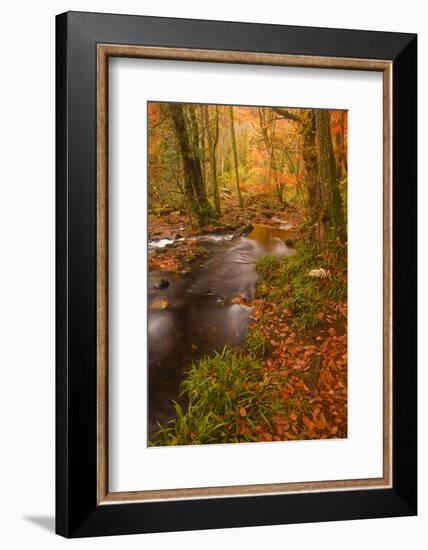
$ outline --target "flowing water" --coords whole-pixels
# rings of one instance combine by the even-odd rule
[[[254,267],[257,259],[266,254],[281,256],[291,255],[294,251],[283,242],[289,235],[289,226],[275,227],[256,225],[250,234],[235,239],[230,236],[209,235],[200,237],[199,244],[207,249],[207,257],[198,260],[190,273],[176,275],[160,271],[150,271],[149,276],[149,304],[165,298],[169,305],[165,310],[149,309],[148,318],[149,358],[149,439],[158,429],[158,422],[165,426],[174,415],[172,400],[180,402],[179,386],[184,377],[184,370],[192,361],[215,351],[220,351],[226,344],[236,349],[244,342],[250,320],[251,308],[246,305],[231,304],[229,300],[240,295],[249,303],[254,297],[258,277]],[[165,240],[149,243],[149,252],[155,248],[171,245],[172,241]],[[166,289],[156,289],[155,284],[162,277],[170,283]]]

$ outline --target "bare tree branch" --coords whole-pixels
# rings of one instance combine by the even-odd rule
[[[300,117],[299,116],[292,113],[286,109],[285,108],[277,107],[271,107],[275,112],[281,115],[281,118],[291,120],[298,122],[302,122]]]

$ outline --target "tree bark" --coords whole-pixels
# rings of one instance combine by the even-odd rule
[[[276,149],[275,140],[275,118],[270,117],[267,121],[266,114],[269,110],[262,107],[258,107],[259,117],[260,129],[269,159],[268,186],[270,190],[272,177],[273,177],[275,189],[279,203],[283,204],[283,184],[278,181],[277,164],[275,158]]]
[[[286,109],[285,108],[277,107],[272,107],[273,110],[280,115],[281,115],[281,118],[292,120],[297,122],[301,122],[302,121],[300,117],[299,116],[292,113]]]
[[[302,150],[306,173],[306,193],[307,201],[308,221],[310,228],[310,240],[318,242],[324,238],[324,225],[322,220],[323,204],[324,202],[323,189],[320,182],[316,142],[316,124],[314,110],[307,110],[302,114],[300,131],[302,136]]]
[[[190,142],[194,158],[200,163],[201,169],[201,173],[203,185],[206,191],[206,184],[205,180],[203,167],[202,162],[202,155],[203,157],[202,148],[202,134],[199,127],[196,112],[196,106],[192,104],[188,104],[185,108],[186,108],[188,114],[189,120],[189,126],[188,124]]]
[[[340,135],[341,139],[341,151],[342,171],[342,177],[348,176],[347,175],[347,154],[345,146],[345,113],[346,112],[342,111],[340,117],[340,123],[341,131]]]
[[[238,167],[238,162],[236,142],[234,126],[233,107],[229,106],[230,125],[232,145],[232,149],[234,161],[235,175],[237,191],[239,201],[239,205],[242,210],[243,207],[243,201],[240,187]]]
[[[168,107],[173,124],[175,134],[183,162],[184,188],[186,198],[193,215],[196,219],[199,226],[202,226],[210,222],[215,216],[214,212],[208,200],[203,182],[200,159],[195,154],[186,125],[183,105],[170,103]]]
[[[339,237],[342,241],[346,240],[346,232],[342,202],[338,182],[335,159],[330,130],[330,116],[328,110],[316,110],[315,114],[317,137],[318,158],[320,182],[325,191],[324,211],[323,218],[325,219],[328,230],[328,237],[331,238]]]
[[[214,206],[218,215],[221,215],[221,209],[219,189],[218,187],[217,172],[216,150],[218,139],[218,106],[214,106],[215,110],[214,129],[212,130],[209,113],[209,108],[206,104],[204,107],[204,118],[208,141],[209,155],[211,178],[213,190]]]
[[[206,152],[208,147],[207,144],[207,129],[205,124],[204,111],[205,106],[201,105],[199,109],[198,123],[200,135],[200,157],[202,169],[203,179],[205,183],[205,187],[208,194],[208,190],[207,179],[208,181],[207,172],[207,163],[208,161]]]

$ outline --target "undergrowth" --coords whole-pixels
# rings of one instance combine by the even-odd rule
[[[220,352],[192,363],[187,370],[185,379],[181,385],[181,396],[185,405],[174,402],[176,417],[160,428],[150,441],[151,446],[232,443],[271,440],[273,432],[278,433],[278,425],[282,425],[286,438],[305,438],[302,421],[312,429],[313,422],[304,417],[311,411],[306,395],[295,382],[292,395],[284,394],[283,388],[291,382],[288,376],[301,377],[304,383],[314,383],[309,378],[316,375],[315,371],[301,372],[294,370],[290,376],[286,370],[266,370],[263,364],[270,344],[266,339],[264,328],[265,320],[262,315],[250,328],[242,351],[237,352],[227,347]],[[346,300],[347,290],[346,263],[346,248],[339,243],[330,241],[321,253],[313,252],[309,246],[298,246],[294,255],[280,259],[269,255],[263,257],[257,262],[256,269],[259,276],[256,298],[281,304],[281,309],[289,311],[289,322],[296,331],[316,327],[321,322],[324,307],[328,302]],[[295,430],[293,435],[288,432],[290,419],[300,425],[300,430]],[[312,270],[324,271],[325,276],[317,278],[309,275]]]
[[[292,313],[291,323],[294,329],[305,329],[317,326],[320,320],[318,315],[323,303],[327,300],[345,300],[347,293],[346,262],[346,248],[338,242],[329,242],[321,253],[314,252],[310,246],[306,245],[297,246],[295,254],[281,259],[268,255],[264,256],[257,262],[256,267],[259,278],[256,297],[262,299],[281,302]],[[311,271],[320,269],[325,271],[325,277],[313,277],[309,275]]]
[[[226,346],[221,352],[192,363],[181,386],[181,395],[186,397],[188,402],[187,408],[175,403],[176,417],[158,431],[151,442],[152,446],[249,442],[259,440],[261,432],[272,429],[271,418],[275,415],[286,418],[296,403],[291,399],[286,401],[279,395],[286,379],[280,372],[267,377],[261,364],[254,354],[233,351]]]

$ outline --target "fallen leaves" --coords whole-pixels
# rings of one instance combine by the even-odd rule
[[[280,422],[280,415],[274,414],[269,420],[272,428],[261,426],[253,432],[260,441],[267,441],[262,434],[271,433],[282,440],[339,438],[347,436],[347,308],[344,302],[327,302],[317,316],[320,322],[317,327],[300,334],[290,326],[290,313],[279,305],[260,298],[251,302],[254,307],[251,317],[257,329],[263,333],[270,347],[268,355],[264,359],[265,377],[272,385],[279,378],[278,396],[289,409],[287,418]]]
[[[190,271],[190,265],[196,258],[206,255],[206,250],[200,246],[196,239],[190,239],[183,242],[180,241],[171,246],[160,249],[154,253],[149,255],[148,262],[150,271],[159,270],[184,273]]]
[[[149,257],[149,270],[153,271],[154,270],[161,270],[173,272],[178,272],[181,265],[179,259],[165,253],[163,254]]]
[[[151,303],[149,307],[153,310],[163,310],[169,307],[169,303],[167,299],[161,299]]]
[[[253,307],[250,318],[260,332],[266,344],[266,352],[260,360],[263,368],[263,379],[252,388],[256,394],[266,388],[275,395],[276,403],[275,411],[269,409],[263,418],[259,416],[252,420],[254,413],[260,403],[254,402],[244,407],[241,402],[235,402],[236,394],[230,395],[233,404],[224,416],[230,419],[230,433],[242,436],[247,440],[270,441],[286,441],[308,439],[342,438],[347,436],[347,301],[325,300],[316,312],[317,326],[312,328],[298,329],[292,326],[293,314],[287,301],[260,298],[261,294],[249,304],[241,295],[234,296],[228,304]],[[182,272],[190,271],[193,262],[201,252],[196,240],[189,239],[191,233],[187,230],[183,233],[186,239],[149,256],[149,269]],[[329,262],[331,273],[321,268],[312,273],[310,284],[317,288],[326,286],[337,273]],[[169,305],[165,299],[152,302],[151,309],[166,309]],[[235,224],[239,210],[236,206],[227,215],[228,223]],[[176,214],[170,214],[170,221],[175,224],[175,233],[181,223],[181,217]],[[156,231],[163,234],[165,230],[160,221]],[[297,218],[294,225],[300,225]]]
[[[230,303],[233,305],[247,305],[247,301],[246,298],[240,295],[237,295],[230,300]]]
[[[302,420],[304,425],[310,430],[312,431],[314,428],[314,423],[306,416],[304,416]]]

